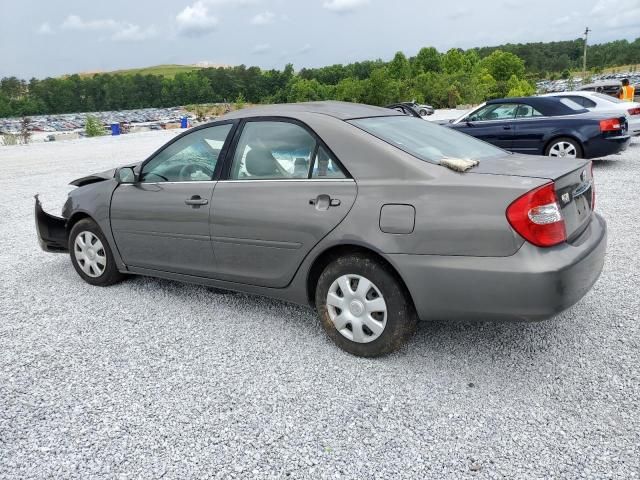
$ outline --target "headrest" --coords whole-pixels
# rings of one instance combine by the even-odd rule
[[[246,155],[245,166],[248,173],[252,176],[258,176],[260,177],[276,175],[278,173],[276,161],[270,151],[264,148],[258,147],[253,147],[250,152]]]

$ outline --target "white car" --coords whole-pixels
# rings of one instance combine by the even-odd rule
[[[624,114],[627,118],[630,135],[640,135],[640,103],[636,102],[626,102],[612,96],[597,92],[589,91],[569,91],[567,92],[557,92],[545,94],[540,96],[552,96],[570,99],[587,109],[591,111],[616,114]]]

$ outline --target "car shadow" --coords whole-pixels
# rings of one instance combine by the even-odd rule
[[[515,361],[529,360],[535,364],[558,352],[570,353],[571,349],[580,348],[575,336],[582,335],[575,325],[584,325],[584,319],[574,318],[571,309],[557,317],[542,322],[461,322],[431,321],[419,322],[415,335],[398,351],[388,356],[369,361],[383,362],[390,365],[424,364],[426,358],[440,362],[464,365],[468,362],[481,362],[496,372]],[[356,362],[364,361],[339,350],[325,335],[313,309],[265,297],[175,281],[149,277],[133,276],[122,283],[108,288],[116,296],[124,294],[137,304],[149,297],[149,302],[153,304],[153,297],[170,298],[172,303],[187,302],[201,308],[205,303],[212,316],[210,321],[214,319],[217,311],[229,313],[240,320],[235,329],[250,329],[255,328],[248,319],[260,318],[262,330],[271,332],[276,342],[284,330],[313,348],[316,355],[326,356],[339,355]],[[72,289],[79,289],[77,293],[96,288],[86,284],[79,278],[67,260],[61,258],[50,265],[66,272],[59,276],[59,281],[73,283]],[[211,322],[212,335],[226,335],[215,322]],[[162,322],[162,317],[155,315],[147,321]]]

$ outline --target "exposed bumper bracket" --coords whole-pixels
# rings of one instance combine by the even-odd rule
[[[68,252],[67,240],[66,221],[64,218],[54,216],[47,213],[43,210],[38,195],[35,195],[35,220],[39,243],[42,249],[47,252],[58,253]]]

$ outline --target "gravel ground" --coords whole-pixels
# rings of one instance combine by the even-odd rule
[[[0,478],[411,478],[637,478],[640,474],[640,360],[638,320],[640,316],[637,217],[640,206],[640,143],[637,139],[625,153],[596,164],[597,208],[609,221],[610,241],[604,273],[592,291],[574,307],[553,320],[532,324],[421,324],[417,335],[402,352],[379,360],[364,360],[341,352],[325,338],[311,310],[275,301],[161,280],[137,278],[104,290],[81,282],[66,256],[47,254],[38,249],[33,224],[33,193],[43,192],[47,207],[58,211],[72,178],[142,158],[175,132],[153,133],[0,149]]]

